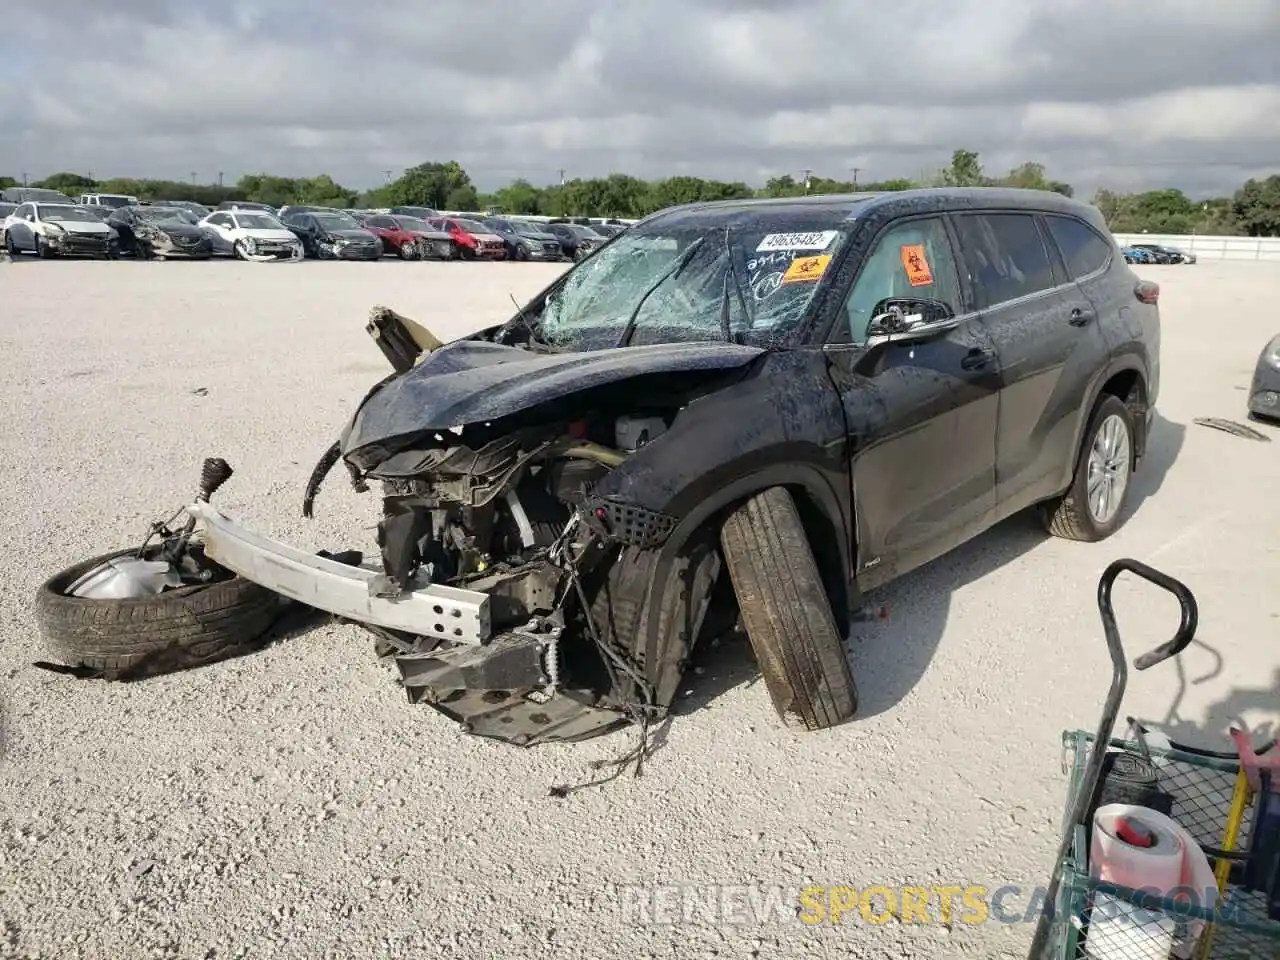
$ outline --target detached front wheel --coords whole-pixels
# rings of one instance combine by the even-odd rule
[[[208,583],[181,586],[158,593],[122,599],[92,599],[70,595],[70,590],[80,579],[109,561],[136,554],[136,548],[92,558],[53,575],[36,591],[36,616],[48,649],[64,663],[100,669],[106,679],[143,676],[209,663],[252,650],[281,613],[282,598],[265,588],[208,562],[212,577]]]
[[[853,717],[857,708],[857,691],[826,591],[793,498],[785,488],[773,487],[755,496],[728,517],[721,531],[721,547],[740,608],[741,617],[775,708],[784,722],[798,721],[809,731],[837,725]]]

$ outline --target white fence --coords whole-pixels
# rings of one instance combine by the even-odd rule
[[[1280,261],[1280,237],[1196,236],[1144,234],[1114,234],[1116,240],[1122,246],[1134,243],[1155,244],[1169,246],[1195,253],[1198,259],[1211,260]]]

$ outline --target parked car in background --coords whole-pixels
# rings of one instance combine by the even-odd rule
[[[279,208],[276,215],[283,221],[296,214],[307,213],[348,213],[350,216],[350,211],[343,211],[338,208],[329,206],[309,205],[286,205]]]
[[[91,193],[80,195],[77,202],[86,206],[105,207],[115,209],[138,204],[138,198],[130,195]]]
[[[238,210],[258,211],[270,214],[276,216],[278,213],[277,209],[268,204],[248,201],[227,200],[219,203],[216,208],[217,211]]]
[[[1158,262],[1153,253],[1145,249],[1130,246],[1126,246],[1121,249],[1123,257],[1127,263],[1150,264]]]
[[[19,204],[26,202],[42,202],[51,203],[74,204],[73,198],[59,191],[42,188],[22,187],[0,188],[0,202]]]
[[[336,209],[330,212],[298,213],[284,219],[285,226],[293,232],[302,243],[305,256],[322,259],[365,260],[378,260],[384,255],[384,245],[380,239],[353,217]]]
[[[434,228],[425,221],[414,217],[385,214],[374,214],[357,218],[362,226],[376,235],[383,243],[385,249],[406,260],[428,258],[449,259],[452,246],[452,238],[446,231]]]
[[[451,258],[501,260],[507,257],[506,245],[503,239],[481,223],[470,219],[454,217],[436,217],[427,221],[432,227],[448,232],[453,243]]]
[[[526,261],[531,260],[560,260],[564,258],[559,239],[553,234],[547,233],[542,226],[514,218],[488,218],[481,223],[504,240],[508,260]]]
[[[197,222],[213,212],[209,207],[194,201],[182,200],[153,200],[152,205],[164,207],[179,208],[189,211],[195,217],[193,222]]]
[[[399,216],[409,216],[424,220],[429,220],[440,216],[438,211],[430,207],[408,205],[410,206],[393,206],[388,210],[391,214]]]
[[[610,238],[622,232],[626,229],[626,225],[607,223],[592,223],[590,228],[601,235],[606,238]]]
[[[144,259],[165,259],[174,258],[207,259],[212,256],[213,246],[209,234],[190,219],[191,213],[180,208],[145,205],[116,208],[107,222],[118,233],[120,252]]]
[[[1151,244],[1143,243],[1133,245],[1137,248],[1147,251],[1153,255],[1156,263],[1185,264],[1191,264],[1197,262],[1194,254],[1177,248],[1161,244]]]
[[[547,225],[547,230],[559,239],[564,256],[575,261],[583,259],[604,243],[608,239],[584,224],[566,222],[552,222]]]
[[[17,209],[18,203],[13,203],[0,201],[0,221],[2,221]]]
[[[238,259],[256,261],[287,260],[303,260],[303,245],[293,232],[271,214],[257,210],[219,210],[200,220],[199,225],[209,236],[215,253],[231,255]]]
[[[106,222],[82,206],[72,203],[29,202],[21,204],[4,220],[3,230],[6,249],[10,256],[30,251],[42,257],[85,255],[106,258],[116,254],[117,234]]]
[[[1159,244],[1149,243],[1136,243],[1130,245],[1134,249],[1144,251],[1152,258],[1150,262],[1158,264],[1175,264],[1183,262],[1184,255],[1179,251]]]
[[[1257,359],[1248,398],[1248,411],[1252,418],[1280,422],[1280,334],[1276,334],[1266,345]]]

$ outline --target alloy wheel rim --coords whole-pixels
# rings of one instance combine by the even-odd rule
[[[1127,425],[1118,414],[1111,414],[1102,423],[1096,432],[1087,462],[1086,498],[1090,515],[1096,524],[1106,524],[1116,517],[1123,502],[1130,476],[1130,440]]]

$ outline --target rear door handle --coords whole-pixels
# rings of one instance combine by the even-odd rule
[[[979,369],[985,366],[994,359],[994,354],[992,351],[979,348],[973,348],[961,359],[960,364],[962,369],[969,370]]]
[[[1090,307],[1082,307],[1078,306],[1071,309],[1070,320],[1071,325],[1079,327],[1087,324],[1096,317],[1095,311]]]

